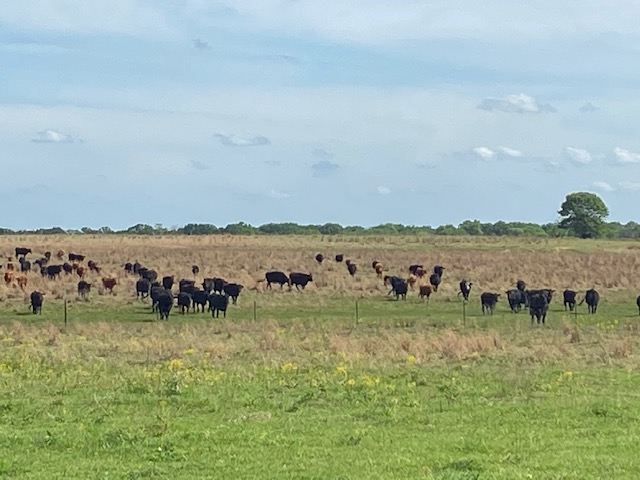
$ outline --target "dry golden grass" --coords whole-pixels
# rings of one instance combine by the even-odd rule
[[[308,287],[308,296],[341,294],[367,297],[385,292],[385,288],[371,266],[373,259],[383,263],[387,274],[408,276],[407,266],[419,262],[429,269],[438,264],[446,267],[440,297],[454,297],[458,291],[458,282],[463,278],[472,280],[475,291],[502,291],[513,286],[516,280],[522,278],[532,287],[569,288],[583,290],[593,287],[611,292],[634,291],[637,287],[637,272],[640,265],[640,250],[632,242],[604,242],[580,243],[576,240],[556,239],[514,239],[459,237],[441,237],[257,236],[175,236],[153,237],[119,236],[0,236],[0,252],[4,252],[5,258],[12,256],[15,246],[28,246],[35,252],[28,258],[33,261],[46,251],[83,253],[103,268],[102,274],[89,273],[87,278],[93,285],[92,297],[100,295],[120,301],[131,301],[136,278],[125,275],[122,267],[125,262],[137,260],[162,275],[175,275],[176,279],[193,277],[191,264],[200,265],[199,282],[205,277],[217,276],[245,285],[247,289],[264,290],[264,273],[271,270],[311,272],[315,280]],[[0,299],[20,299],[36,288],[57,299],[75,297],[78,277],[74,275],[51,281],[34,272],[30,274],[24,294],[15,284],[0,285]],[[358,272],[354,279],[349,275],[344,264],[332,260],[336,253],[342,253],[358,265]],[[100,278],[110,275],[119,281],[112,295],[103,290]],[[327,258],[321,266],[313,259],[319,251]]]

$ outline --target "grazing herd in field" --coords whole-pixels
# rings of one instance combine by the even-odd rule
[[[178,292],[174,293],[175,276],[159,277],[157,271],[146,267],[137,261],[124,263],[125,274],[139,276],[135,284],[135,295],[141,299],[150,298],[152,309],[160,319],[168,319],[173,306],[177,306],[182,314],[209,310],[214,318],[221,314],[225,317],[229,302],[235,305],[244,287],[241,283],[229,282],[221,277],[206,277],[200,285],[196,285],[195,280],[181,279],[177,282]],[[416,290],[420,298],[428,300],[437,291],[443,280],[445,267],[436,264],[430,272],[421,263],[408,266],[409,276],[385,275],[386,269],[381,262],[373,261],[371,266],[377,277],[390,289],[386,295],[395,295],[396,300],[406,300],[409,290]],[[74,253],[65,254],[62,249],[54,255],[49,251],[33,262],[43,277],[54,280],[63,274],[68,275],[76,274],[79,278],[77,289],[79,298],[86,299],[90,293],[92,284],[83,279],[88,271],[100,274],[101,269],[95,261],[88,260],[85,267],[85,255]],[[513,288],[504,292],[511,312],[517,313],[528,307],[532,323],[544,324],[555,290],[547,288],[541,289],[528,289],[524,280],[518,280]],[[282,290],[286,284],[290,289],[303,290],[314,279],[311,273],[274,271],[265,273],[266,289],[270,291],[275,283]],[[16,283],[24,292],[28,282],[26,274],[31,271],[32,264],[26,257],[33,252],[30,248],[16,247],[15,253],[19,266],[19,274],[11,258],[7,264],[4,279],[6,284]],[[578,304],[578,292],[568,289],[563,291],[563,303],[565,310],[572,311],[579,305],[586,302],[588,314],[595,314],[600,300],[599,293],[594,289],[587,290]],[[482,315],[492,315],[502,293],[494,292],[482,292],[480,296]],[[34,314],[41,313],[45,294],[34,290],[30,295],[30,307]],[[335,262],[344,264],[349,275],[355,276],[358,270],[356,263],[337,253]],[[465,302],[469,300],[473,283],[463,278],[459,284],[459,295]],[[117,283],[115,278],[109,276],[101,278],[104,291],[112,292]],[[314,258],[321,265],[327,258],[319,252]],[[192,265],[191,270],[195,277],[200,271],[199,265]],[[640,295],[636,301],[640,315]]]

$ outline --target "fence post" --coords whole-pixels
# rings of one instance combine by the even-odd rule
[[[64,323],[65,327],[67,327],[68,317],[67,300],[65,297],[64,302]]]
[[[462,305],[463,315],[463,325],[466,329],[466,307],[467,301],[463,299]]]
[[[355,305],[355,323],[357,327],[359,320],[359,303],[357,299],[356,298]]]
[[[254,299],[253,306],[253,319],[255,323],[257,320],[257,303]]]

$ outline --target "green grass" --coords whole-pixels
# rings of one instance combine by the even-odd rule
[[[620,292],[603,303],[597,316],[569,315],[555,301],[546,327],[532,326],[526,313],[512,315],[502,304],[494,316],[481,316],[478,300],[468,304],[466,322],[462,317],[462,304],[455,298],[433,297],[429,305],[412,297],[406,302],[375,298],[358,299],[359,321],[355,315],[355,297],[246,292],[224,320],[201,314],[184,317],[174,312],[169,322],[156,322],[146,303],[97,298],[89,302],[69,302],[69,324],[63,324],[62,300],[47,301],[42,316],[28,314],[22,302],[7,302],[0,311],[0,478],[345,478],[517,479],[522,478],[637,478],[640,466],[637,450],[640,434],[637,309],[631,293]]]

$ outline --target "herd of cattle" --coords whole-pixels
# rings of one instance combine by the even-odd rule
[[[135,295],[141,299],[150,298],[152,311],[161,319],[167,319],[173,306],[179,306],[181,313],[210,311],[213,317],[225,316],[230,299],[235,304],[244,287],[238,283],[230,282],[218,277],[206,278],[197,286],[195,280],[181,278],[177,283],[174,276],[159,277],[157,271],[146,267],[137,261],[125,263],[124,270],[126,274],[139,277],[135,284]],[[390,289],[387,295],[394,294],[397,300],[405,300],[410,289],[417,291],[421,299],[429,299],[432,293],[437,292],[444,276],[445,267],[436,264],[430,272],[421,264],[410,264],[408,277],[384,275],[386,269],[380,262],[374,261],[371,265],[374,272]],[[95,261],[89,260],[84,266],[85,255],[69,253],[67,257],[62,249],[54,255],[61,263],[52,263],[53,254],[49,251],[33,262],[39,269],[41,276],[54,280],[63,273],[69,275],[76,273],[80,279],[77,285],[78,295],[85,299],[91,290],[91,284],[83,278],[88,271],[99,274],[101,270]],[[506,291],[506,298],[512,312],[517,313],[528,307],[532,323],[544,324],[555,290],[547,288],[541,289],[528,289],[524,280],[518,280],[515,287]],[[291,289],[303,290],[313,279],[312,273],[292,272],[288,275],[282,271],[270,271],[265,274],[266,289],[272,289],[274,284],[279,285],[281,289],[286,285]],[[4,278],[7,284],[15,280],[24,291],[27,284],[26,273],[31,272],[31,262],[27,260],[27,255],[33,252],[29,248],[17,247],[15,251],[21,274],[16,277],[13,262],[8,262]],[[596,313],[599,301],[599,293],[594,289],[588,289],[578,304],[576,290],[563,290],[563,301],[565,310],[573,311],[576,306],[586,302],[590,314]],[[483,315],[493,313],[501,294],[492,292],[482,292],[480,298]],[[30,296],[32,313],[41,313],[45,294],[34,290]],[[357,265],[339,253],[334,260],[339,263],[344,263],[349,274],[354,277],[358,270]],[[473,283],[463,278],[459,284],[459,296],[468,302]],[[114,277],[102,277],[102,286],[111,293],[118,282]],[[314,257],[319,265],[326,259],[321,253]],[[199,274],[199,266],[193,265],[191,269],[194,275]],[[640,313],[640,295],[636,302]],[[174,284],[178,286],[178,292],[173,292]]]

